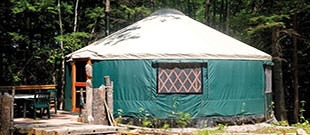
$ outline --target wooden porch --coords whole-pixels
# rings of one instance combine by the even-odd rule
[[[56,106],[54,108],[50,113],[50,118],[43,116],[40,118],[33,119],[33,117],[25,117],[29,111],[27,111],[26,106],[29,103],[22,102],[24,105],[21,107],[15,103],[15,99],[20,92],[15,90],[21,90],[29,95],[33,92],[42,91],[50,89],[54,89],[57,87],[54,85],[33,85],[11,86],[0,86],[0,134],[8,134],[49,135],[88,134],[116,134],[121,132],[120,127],[112,126],[108,126],[108,124],[112,125],[116,125],[113,115],[113,82],[110,83],[109,77],[105,77],[105,79],[107,86],[102,85],[101,89],[96,88],[92,90],[90,78],[87,80],[88,84],[86,84],[87,95],[86,96],[86,104],[84,107],[83,92],[81,89],[81,102],[84,108],[82,112],[82,118],[79,118],[79,114],[73,111],[71,112],[58,110],[57,113],[54,113]],[[19,116],[19,112],[23,112],[24,118],[14,118],[14,116]],[[35,112],[38,110],[34,110],[34,114]],[[83,123],[77,121],[83,121]],[[105,95],[107,95],[107,100]],[[42,110],[44,108],[39,108]],[[94,95],[94,98],[91,97]],[[22,107],[22,111],[20,110]],[[47,110],[51,110],[50,108]]]
[[[33,135],[31,134],[40,135],[60,135],[81,134],[116,134],[120,132],[120,127],[101,125],[88,124],[80,122],[78,122],[78,113],[73,113],[71,112],[58,110],[57,114],[53,113],[51,113],[51,117],[49,120],[46,116],[39,119],[34,120],[33,118],[14,118],[14,123],[15,133],[20,134],[24,134]]]

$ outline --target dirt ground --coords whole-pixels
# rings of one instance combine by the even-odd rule
[[[218,135],[232,134],[239,135],[257,135],[255,134],[262,135],[306,135],[307,133],[303,129],[289,126],[277,126],[272,124],[264,123],[259,123],[257,124],[250,124],[242,125],[218,127],[206,128],[200,128],[202,129],[194,128],[178,128],[162,129],[146,128],[128,125],[119,125],[124,128],[123,133],[124,134],[167,134],[178,135],[182,134],[183,135],[203,135],[207,134]]]

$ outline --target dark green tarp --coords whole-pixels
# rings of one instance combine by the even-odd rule
[[[72,110],[72,78],[71,67],[71,63],[68,62],[66,65],[65,70],[65,76],[66,80],[65,87],[64,108],[65,110],[70,111]]]
[[[190,113],[193,118],[196,118],[206,116],[229,116],[236,115],[259,114],[264,114],[265,109],[264,96],[264,70],[262,61],[232,60],[106,60],[102,61],[93,61],[93,88],[99,88],[101,84],[104,84],[104,76],[109,76],[114,83],[114,114],[117,115],[118,109],[123,109],[123,116],[134,116],[136,117],[140,115],[139,108],[142,108],[148,112],[152,117],[163,118],[176,117],[172,112],[179,112]],[[202,71],[203,73],[203,94],[157,94],[157,68],[155,65],[159,62],[190,62],[203,63]]]

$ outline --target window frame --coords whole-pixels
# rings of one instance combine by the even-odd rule
[[[207,63],[199,62],[162,62],[158,62],[154,65],[156,65],[156,93],[159,94],[203,94],[204,78],[203,68],[204,68]],[[160,77],[159,75],[160,69],[164,70],[166,66],[167,68],[169,64],[169,67],[174,67],[170,69],[172,70],[175,69],[177,67],[179,67],[178,69],[183,69],[181,68],[180,67],[185,66],[183,67],[183,68],[190,69],[194,69],[195,67],[199,67],[200,72],[199,77],[200,75],[200,90],[197,92],[185,92],[183,91],[177,92],[175,89],[174,92],[160,92],[159,89],[160,82],[159,82]],[[187,78],[192,74],[190,70]],[[182,81],[185,83],[186,83],[187,79]],[[194,81],[194,82],[197,77],[196,75]],[[173,87],[172,85],[171,87]],[[190,67],[187,67],[188,66]],[[162,67],[164,68],[161,68]]]
[[[267,65],[265,66],[264,67],[264,73],[265,83],[264,81],[265,87],[265,93],[272,93],[272,67]]]

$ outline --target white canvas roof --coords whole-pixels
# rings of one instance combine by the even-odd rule
[[[78,58],[88,58],[94,60],[130,59],[228,59],[251,60],[263,60],[270,61],[273,59],[270,55],[237,40],[186,16],[175,10],[162,10],[156,12],[150,16],[118,31],[109,36],[99,40],[89,45],[66,56],[70,62],[70,60]]]

